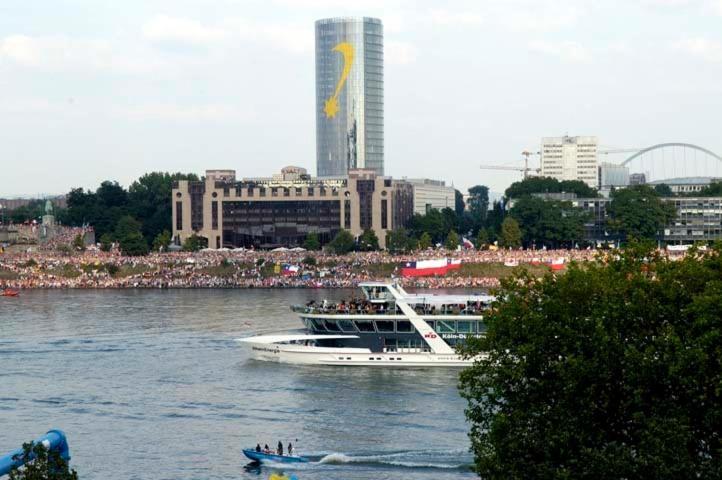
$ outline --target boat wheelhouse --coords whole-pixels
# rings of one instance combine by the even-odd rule
[[[456,295],[410,294],[394,283],[369,282],[360,284],[362,297],[333,303],[325,301],[319,304],[311,302],[304,306],[292,306],[293,311],[298,313],[308,333],[301,335],[270,335],[238,339],[250,346],[255,358],[282,362],[345,365],[461,366],[471,363],[475,359],[463,358],[453,348],[468,338],[481,336],[485,334],[484,313],[494,297],[486,295]]]

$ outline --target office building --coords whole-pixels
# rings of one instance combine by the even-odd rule
[[[628,186],[630,181],[629,169],[625,166],[604,162],[599,165],[599,188],[603,190],[607,190],[613,187],[621,187]]]
[[[370,169],[380,176],[384,174],[383,28],[380,19],[365,18],[333,18],[318,20],[315,25],[316,91],[316,125],[317,177],[339,177],[347,175],[351,169]]]
[[[265,178],[247,178],[237,182],[234,171],[207,170],[204,182],[178,181],[172,192],[173,206],[172,219],[174,243],[179,244],[194,233],[207,239],[209,248],[234,248],[239,247],[268,248],[301,246],[309,233],[317,233],[322,245],[327,243],[342,229],[346,229],[357,238],[364,230],[371,229],[377,234],[381,248],[385,246],[386,232],[406,225],[413,213],[413,189],[410,183],[376,175],[372,170],[356,169],[349,171],[348,177],[323,179],[311,177],[302,167],[285,167],[280,174]]]
[[[432,209],[442,210],[445,208],[455,209],[455,188],[446,186],[444,181],[428,179],[403,179],[413,186],[413,209],[415,214],[425,215]]]
[[[646,184],[646,174],[644,173],[632,173],[629,177],[629,185],[641,185]]]
[[[597,148],[598,142],[597,137],[590,136],[562,137],[548,137],[542,138],[541,153],[541,175],[555,178],[560,181],[567,180],[580,180],[586,183],[591,187],[596,188],[598,184],[597,157]]]

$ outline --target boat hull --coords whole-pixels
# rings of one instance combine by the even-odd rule
[[[291,463],[306,463],[310,461],[307,458],[298,456],[287,456],[273,454],[269,454],[261,452],[257,452],[253,449],[243,449],[244,455],[250,459],[257,462]]]
[[[251,343],[247,342],[252,358],[257,360],[291,364],[349,366],[414,368],[433,367],[466,367],[472,365],[476,358],[465,358],[456,354],[438,354],[430,352],[372,352],[368,349],[350,348],[336,348],[296,345]]]

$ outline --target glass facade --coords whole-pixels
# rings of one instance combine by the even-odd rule
[[[228,201],[222,203],[223,219],[223,245],[230,247],[245,247],[266,248],[280,246],[301,246],[309,232],[317,233],[322,244],[329,242],[340,229],[340,204],[338,200],[288,200],[268,201]]]
[[[345,176],[350,168],[365,168],[374,170],[379,176],[384,173],[383,103],[383,28],[380,19],[365,18],[337,18],[318,20],[315,25],[316,71],[316,102],[317,176]]]

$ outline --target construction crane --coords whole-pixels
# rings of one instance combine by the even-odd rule
[[[523,174],[523,178],[525,179],[529,176],[529,172],[539,173],[541,168],[529,168],[529,155],[539,155],[540,152],[533,153],[528,151],[523,151],[522,154],[524,157],[524,167],[519,167],[504,165],[481,165],[480,168],[490,170],[502,170],[521,171]]]

